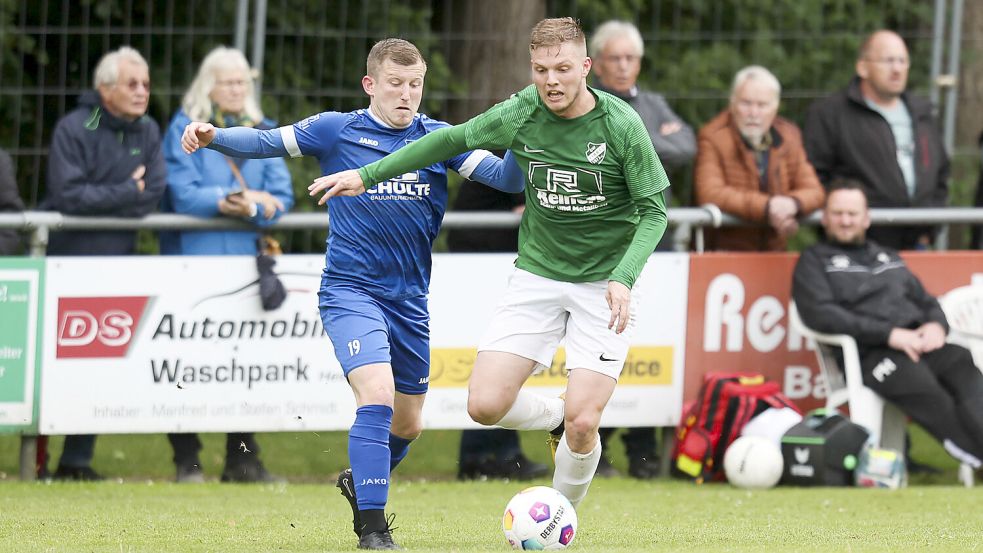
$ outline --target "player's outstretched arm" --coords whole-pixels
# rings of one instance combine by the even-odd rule
[[[215,138],[216,130],[214,126],[206,122],[199,122],[195,121],[188,124],[185,129],[181,139],[181,144],[184,151],[189,154],[193,153],[202,147],[208,146]]]
[[[356,196],[365,192],[366,188],[360,175],[358,170],[348,170],[320,177],[319,177],[308,187],[309,195],[314,198],[318,193],[325,192],[318,201],[318,205],[324,205],[331,197],[340,196]]]

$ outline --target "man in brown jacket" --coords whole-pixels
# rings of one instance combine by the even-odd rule
[[[760,227],[729,227],[710,232],[707,238],[708,249],[739,251],[784,251],[786,240],[798,230],[798,217],[804,216],[821,207],[824,200],[824,191],[814,169],[807,159],[799,130],[794,123],[777,116],[781,89],[777,78],[762,66],[750,66],[738,71],[733,82],[729,107],[704,126],[699,132],[695,176],[695,196],[698,204],[715,203],[723,212],[748,221],[768,224]]]

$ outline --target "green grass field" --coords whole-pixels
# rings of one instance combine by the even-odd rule
[[[161,435],[100,437],[94,467],[112,480],[94,484],[16,482],[18,437],[0,436],[0,551],[342,551],[355,549],[348,507],[332,484],[335,473],[346,465],[344,433],[262,434],[263,458],[272,471],[288,476],[290,484],[273,486],[219,484],[223,436],[206,434],[202,460],[211,483],[197,486],[175,485],[167,440]],[[983,486],[970,490],[955,486],[955,465],[920,431],[914,432],[914,457],[945,469],[941,476],[915,478],[911,487],[897,491],[838,488],[813,489],[784,488],[752,493],[723,485],[697,485],[669,479],[641,482],[625,478],[597,480],[580,511],[580,528],[573,548],[587,551],[983,551]],[[453,481],[459,432],[427,432],[399,470],[390,498],[391,511],[397,514],[394,537],[408,549],[438,551],[505,551],[509,549],[500,531],[500,517],[506,501],[526,484],[500,481],[461,483]],[[523,435],[525,451],[542,461],[549,455],[536,432]],[[624,468],[621,444],[614,438],[615,465]],[[52,455],[56,460],[61,440],[53,439]]]

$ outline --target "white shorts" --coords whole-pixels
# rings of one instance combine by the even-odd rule
[[[607,281],[572,283],[553,280],[517,268],[509,279],[508,289],[493,316],[490,325],[480,343],[478,351],[499,351],[511,353],[536,361],[538,372],[551,365],[555,352],[562,340],[566,345],[566,368],[571,369],[585,368],[618,379],[625,361],[635,323],[635,303],[631,303],[629,322],[624,332],[620,334],[608,328],[611,312],[606,300]]]

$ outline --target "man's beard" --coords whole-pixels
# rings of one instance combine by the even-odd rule
[[[751,145],[756,148],[760,147],[764,139],[766,131],[760,130],[754,129],[756,130],[740,130],[741,136]]]

